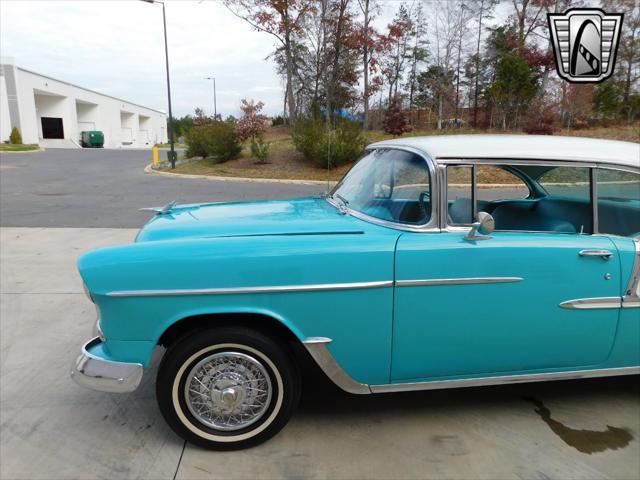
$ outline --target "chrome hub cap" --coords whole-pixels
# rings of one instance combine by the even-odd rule
[[[265,368],[258,360],[247,354],[236,352],[221,352],[209,356],[197,363],[190,371],[186,379],[184,394],[188,409],[200,422],[215,429],[231,431],[244,428],[258,421],[264,414],[269,405],[272,394],[271,380]]]

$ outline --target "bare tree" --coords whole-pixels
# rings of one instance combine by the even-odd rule
[[[603,7],[609,12],[619,12],[624,13],[624,19],[621,32],[618,55],[619,60],[623,69],[622,75],[620,75],[623,85],[623,100],[630,119],[631,111],[628,107],[628,103],[634,85],[640,78],[640,3],[636,0],[603,0]]]
[[[285,55],[287,105],[289,112],[289,119],[291,123],[295,123],[296,117],[296,105],[293,85],[294,67],[293,47],[294,37],[302,32],[302,23],[306,14],[313,8],[314,4],[313,0],[224,0],[224,4],[233,14],[249,23],[256,30],[270,34],[280,42],[283,48]]]
[[[368,127],[370,89],[369,75],[373,65],[373,59],[372,50],[376,50],[376,46],[379,40],[377,32],[372,28],[371,23],[379,9],[378,0],[358,0],[358,4],[363,15],[363,25],[360,41],[362,45],[363,75],[363,104],[364,110],[363,127],[366,131]]]

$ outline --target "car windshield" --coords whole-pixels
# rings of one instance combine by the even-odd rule
[[[430,191],[430,176],[427,163],[424,158],[407,151],[392,149],[376,149],[367,152],[335,188],[331,196],[336,202],[350,209],[375,218],[396,223],[416,225],[426,224],[430,220],[431,214]]]

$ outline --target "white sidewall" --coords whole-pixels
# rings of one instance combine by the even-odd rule
[[[200,350],[188,358],[183,364],[177,373],[173,383],[172,394],[172,402],[175,410],[182,423],[195,434],[204,439],[217,442],[237,442],[251,438],[263,431],[274,421],[280,411],[282,405],[284,392],[282,379],[279,371],[270,359],[258,350],[245,345],[230,343],[223,343],[210,346]],[[222,348],[234,348],[254,354],[270,368],[274,375],[277,386],[278,393],[274,409],[266,420],[253,430],[243,434],[226,436],[220,435],[214,435],[199,429],[187,418],[180,404],[179,398],[180,392],[179,385],[187,367],[198,357],[213,350],[217,350]]]

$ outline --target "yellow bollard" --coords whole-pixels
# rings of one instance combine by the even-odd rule
[[[158,167],[159,159],[159,153],[158,146],[156,145],[152,148],[153,156],[153,167],[156,168]]]

